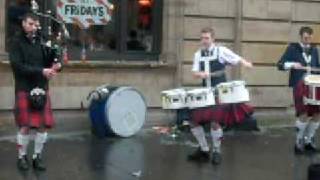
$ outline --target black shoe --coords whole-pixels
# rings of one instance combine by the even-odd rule
[[[305,148],[304,146],[305,151],[306,151],[310,153],[315,153],[319,152],[319,150],[314,143],[309,143],[305,144]]]
[[[296,155],[300,155],[304,154],[304,148],[302,147],[300,147],[296,145],[294,147],[294,152]]]
[[[213,152],[211,162],[213,165],[217,165],[221,164],[222,160],[222,158],[221,153],[215,152]]]
[[[188,156],[188,160],[191,161],[206,162],[208,162],[210,158],[209,156],[209,152],[202,151],[199,147],[196,151],[189,155]]]
[[[24,171],[28,170],[29,168],[29,163],[26,155],[24,156],[23,157],[18,159],[17,164],[18,169]]]
[[[36,155],[38,156],[34,159],[33,160],[33,167],[35,170],[44,171],[46,170],[46,168],[40,156],[41,155]]]

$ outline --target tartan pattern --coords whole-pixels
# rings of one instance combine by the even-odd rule
[[[196,125],[200,124],[214,121],[221,124],[228,126],[232,125],[236,123],[241,123],[249,116],[253,114],[253,107],[244,103],[235,103],[233,104],[227,104],[219,105],[208,107],[199,108],[191,110],[191,116],[193,123],[198,124]]]
[[[305,105],[303,101],[303,97],[306,96],[308,96],[308,86],[305,85],[303,80],[300,80],[293,89],[293,95],[295,108],[296,112],[296,116],[299,116],[303,114],[308,114],[306,115],[311,116],[315,114],[320,113],[320,106],[312,105]],[[318,92],[317,93],[318,95]]]
[[[15,99],[15,108],[14,113],[16,124],[17,126],[22,127],[38,128],[43,127],[48,128],[52,128],[54,124],[53,113],[52,113],[50,97],[48,91],[46,92],[47,94],[47,100],[44,109],[40,111],[31,109],[28,98],[28,93],[24,91],[18,91],[20,92],[16,92]]]

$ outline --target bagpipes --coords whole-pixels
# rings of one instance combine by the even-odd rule
[[[34,0],[31,0],[31,9],[32,13],[36,15],[45,19],[47,23],[48,27],[47,28],[47,32],[45,32],[44,33],[39,21],[38,28],[38,30],[34,33],[35,38],[39,38],[42,45],[43,45],[48,48],[53,59],[54,59],[54,63],[67,63],[68,59],[66,44],[66,40],[70,38],[70,35],[68,31],[64,22],[58,19],[52,15],[51,10],[48,10],[44,13],[40,12],[38,3]],[[52,30],[52,24],[55,23],[59,25],[60,29],[58,33],[54,34]]]
[[[60,62],[60,67],[58,71],[60,71],[63,63],[66,63],[64,55],[66,49],[65,44],[65,40],[69,38],[69,34],[64,23],[53,16],[52,15],[50,10],[46,11],[46,13],[39,12],[39,5],[35,0],[31,0],[31,7],[32,13],[38,16],[43,18],[47,21],[48,27],[47,34],[43,32],[39,20],[37,26],[37,31],[33,35],[33,40],[40,40],[41,45],[45,48],[46,53],[50,54],[50,59],[53,59],[53,64],[59,64]],[[31,108],[34,110],[40,111],[44,109],[47,99],[47,95],[45,89],[38,87],[34,87],[29,93],[28,97],[29,99]],[[61,26],[61,30],[55,38],[52,30],[52,26],[51,26],[53,22],[57,23]]]

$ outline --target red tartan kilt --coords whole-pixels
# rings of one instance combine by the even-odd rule
[[[244,103],[237,103],[233,104],[230,104],[218,105],[211,107],[198,108],[196,109],[191,110],[191,117],[194,124],[200,124],[210,122],[214,122],[226,125],[227,126],[232,125],[236,123],[242,123],[248,116],[252,115],[253,111],[253,107]]]
[[[15,109],[14,111],[15,119],[17,126],[22,127],[38,128],[42,127],[47,128],[52,128],[54,124],[54,120],[51,107],[51,102],[49,93],[47,91],[47,100],[44,109],[40,111],[31,109],[28,98],[28,93],[24,91],[20,91],[16,93],[15,98]]]
[[[311,116],[317,113],[320,113],[320,106],[312,105],[305,105],[303,101],[303,97],[305,96],[308,97],[309,95],[309,90],[308,86],[305,85],[303,80],[302,80],[297,83],[297,84],[293,89],[294,103],[296,112],[296,116],[300,116],[302,114],[306,114],[309,116]],[[318,92],[317,93],[318,95]]]

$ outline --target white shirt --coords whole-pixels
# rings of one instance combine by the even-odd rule
[[[192,70],[194,72],[199,72],[200,70],[200,62],[208,59],[213,60],[211,59],[216,59],[219,57],[218,61],[223,64],[229,63],[230,64],[235,65],[239,63],[242,58],[242,57],[236,54],[232,51],[226,47],[222,46],[218,46],[214,44],[212,44],[209,49],[209,51],[214,51],[213,56],[209,57],[201,57],[201,50],[203,49],[199,49],[194,55],[193,65]],[[218,47],[219,49],[219,56],[218,53]]]

